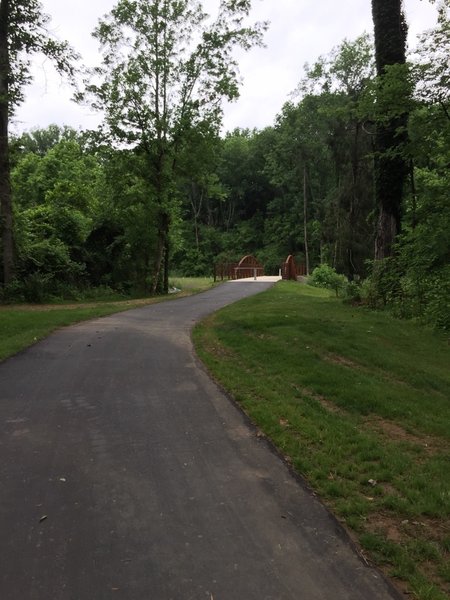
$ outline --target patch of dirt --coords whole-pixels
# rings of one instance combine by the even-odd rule
[[[393,496],[401,497],[401,495],[397,489],[389,483],[384,483],[384,482],[380,484],[386,495]]]
[[[307,394],[311,397],[316,400],[328,411],[332,413],[342,414],[345,412],[344,411],[334,404],[334,403],[322,396],[317,394]]]
[[[217,340],[209,340],[204,343],[204,350],[212,354],[215,358],[231,359],[236,358],[236,354],[234,352],[218,343]]]
[[[275,336],[268,334],[260,334],[255,336],[261,340],[266,340],[275,339]]]
[[[380,535],[389,541],[404,547],[409,543],[413,543],[419,540],[430,543],[440,544],[450,533],[450,523],[439,519],[435,519],[419,516],[420,520],[406,519],[390,514],[377,512],[367,516],[364,522],[364,527],[368,532]],[[439,562],[436,560],[425,559],[421,561],[415,561],[418,568],[427,579],[431,581],[439,588],[446,593],[450,592],[450,585],[439,575]],[[448,559],[448,553],[441,558]]]
[[[408,442],[419,446],[429,454],[440,452],[449,445],[444,440],[426,435],[407,431],[398,424],[383,418],[377,415],[372,414],[364,420],[364,424],[368,426],[377,433],[383,435],[393,441]]]
[[[345,414],[345,411],[329,400],[323,396],[307,388],[299,388],[294,385],[292,387],[303,396],[306,396],[320,403],[322,407],[326,409],[329,412],[336,414]]]
[[[335,354],[328,354],[323,357],[326,361],[336,364],[344,366],[350,368],[360,370],[365,368],[354,361],[345,357]]]

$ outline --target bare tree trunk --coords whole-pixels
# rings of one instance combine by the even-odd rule
[[[335,236],[334,249],[333,254],[332,267],[336,269],[338,257],[340,245],[341,221],[341,177],[338,169],[335,163],[335,168],[337,175],[337,179],[336,183],[338,192],[338,195],[336,200],[335,213],[336,217]]]
[[[339,251],[338,240],[337,237],[334,245],[333,260],[333,265],[332,263],[333,268],[336,268],[337,263],[338,249]],[[339,216],[338,218],[338,228],[339,226]]]
[[[10,177],[10,169],[8,135],[9,113],[9,91],[8,82],[10,71],[8,41],[9,11],[9,0],[0,0],[0,7],[0,231],[2,240],[3,282],[6,286],[14,277],[14,254],[13,221],[12,203]]]
[[[355,135],[353,140],[352,155],[352,188],[350,196],[350,202],[348,214],[348,220],[349,230],[347,248],[347,270],[349,279],[353,281],[356,271],[353,261],[353,253],[355,246],[355,238],[356,220],[357,208],[359,203],[357,194],[359,174],[359,156],[358,152],[359,144],[359,137],[361,129],[360,122],[355,122]]]
[[[307,189],[306,168],[305,164],[303,175],[303,200],[304,200],[303,204],[304,208],[303,212],[304,230],[304,241],[305,255],[306,271],[306,275],[309,276],[310,272],[309,249],[308,243],[307,224]]]
[[[168,294],[169,290],[169,269],[170,263],[169,258],[170,246],[170,242],[168,232],[167,232],[165,241],[164,254],[164,266],[163,289],[163,293]]]
[[[158,230],[157,245],[153,270],[153,274],[151,292],[153,294],[157,293],[160,289],[160,284],[161,270],[163,266],[163,260],[167,265],[167,274],[168,272],[168,260],[165,260],[165,251],[168,245],[169,217],[167,213],[161,212],[159,219],[159,225]],[[163,290],[164,292],[165,282],[163,282]],[[164,277],[165,279],[165,272]]]
[[[406,127],[406,120],[399,118],[391,122],[391,132],[385,127],[379,125],[375,142],[378,154],[375,160],[375,191],[379,212],[378,226],[375,247],[375,259],[380,260],[393,255],[396,238],[401,229],[403,191],[408,169],[407,163],[401,154],[400,144],[405,141],[406,132],[401,140],[396,133],[397,129]]]
[[[151,294],[161,291],[168,293],[168,257],[165,253],[168,245],[169,223],[170,221],[165,202],[166,175],[165,171],[167,157],[166,130],[167,92],[167,69],[165,51],[166,30],[159,20],[160,13],[158,0],[156,0],[156,25],[157,33],[155,37],[155,53],[156,59],[155,82],[155,116],[157,151],[156,168],[156,177],[157,199],[159,207],[159,220],[156,251],[152,276]],[[162,56],[160,52],[160,33],[162,37]],[[161,283],[161,272],[163,268],[163,279]]]
[[[409,167],[410,171],[411,192],[412,198],[412,215],[411,226],[414,230],[417,225],[417,192],[415,180],[414,163],[411,158]]]
[[[200,250],[199,221],[200,216],[203,203],[204,191],[202,190],[199,192],[194,182],[191,180],[191,187],[190,198],[194,223],[194,231],[195,235],[196,247],[197,253]],[[197,204],[196,197],[199,194],[199,199]]]
[[[377,236],[375,242],[375,257],[378,261],[389,257],[392,255],[392,251],[398,231],[398,225],[394,215],[388,210],[386,210],[382,205],[378,220]]]

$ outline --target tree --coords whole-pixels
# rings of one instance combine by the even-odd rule
[[[439,9],[437,26],[420,36],[419,45],[414,54],[417,61],[413,70],[417,81],[416,92],[419,98],[428,104],[438,104],[448,120],[450,120],[450,66],[448,58],[450,53],[450,10],[442,2]]]
[[[384,120],[378,122],[375,139],[375,194],[379,212],[375,251],[375,259],[382,259],[392,255],[394,243],[401,227],[402,203],[404,185],[408,170],[407,160],[404,155],[404,149],[407,139],[407,113],[406,110],[389,113]],[[389,66],[406,64],[406,47],[407,27],[403,13],[401,0],[372,0],[372,11],[374,24],[376,68],[379,79],[379,94],[382,95],[385,89],[390,87],[392,80],[389,76]],[[395,73],[398,79],[406,80],[407,75],[406,69],[396,69]],[[408,87],[399,86],[402,95]]]
[[[152,190],[149,199],[157,208],[157,226],[158,232],[151,275],[151,291],[167,290],[172,213],[177,205],[177,174],[179,154],[192,129],[218,130],[222,112],[221,103],[223,98],[231,100],[238,96],[238,65],[232,53],[235,47],[247,49],[260,42],[266,24],[246,25],[244,21],[251,7],[251,0],[221,0],[217,18],[211,22],[198,0],[119,0],[109,15],[101,20],[94,34],[103,47],[103,64],[93,72],[98,81],[87,86],[87,96],[93,98],[93,106],[105,112],[105,133],[114,142],[131,147],[143,154],[147,162],[147,179]]]
[[[351,278],[364,273],[365,263],[373,247],[372,227],[368,217],[373,210],[371,138],[365,125],[366,116],[363,107],[363,99],[368,85],[374,76],[373,48],[369,35],[363,35],[352,41],[345,40],[326,57],[322,57],[311,66],[306,66],[306,75],[297,88],[302,97],[298,104],[286,104],[278,118],[276,139],[269,154],[268,171],[284,196],[290,198],[288,211],[284,211],[284,219],[294,237],[294,247],[290,247],[289,252],[294,253],[302,249],[306,263],[310,253],[312,265],[320,260],[328,263]],[[300,218],[303,222],[303,232],[299,228]],[[279,228],[278,238],[285,237]]]
[[[449,1],[438,3],[438,19],[435,27],[420,36],[418,48],[412,53],[412,71],[416,85],[415,102],[410,113],[408,128],[409,138],[409,150],[414,163],[412,195],[405,195],[401,234],[396,247],[396,255],[389,270],[385,271],[387,275],[395,274],[395,284],[390,291],[389,302],[400,315],[419,317],[434,325],[448,330],[450,326],[450,242],[448,234],[450,227],[450,176],[449,172],[450,156],[450,66],[448,60],[450,49]]]
[[[86,240],[99,218],[100,210],[100,198],[105,203],[105,177],[103,160],[83,148],[83,136],[73,133],[55,144],[45,153],[23,150],[16,160],[11,172],[11,180],[14,203],[14,235],[16,251],[16,290],[22,289],[28,300],[39,301],[65,287],[81,287],[83,283],[89,283],[85,265],[89,258],[85,246]],[[53,126],[45,130],[34,131],[37,140],[54,140],[56,130]]]
[[[33,153],[40,156],[45,156],[46,153],[63,140],[76,139],[80,137],[77,131],[68,126],[61,127],[55,124],[51,124],[46,129],[34,128],[31,131],[22,133],[20,136],[15,136],[10,139],[10,151],[12,151],[12,161],[16,157],[29,153]]]
[[[0,228],[2,240],[3,277],[4,283],[8,283],[12,280],[13,268],[13,237],[12,210],[8,140],[9,98],[9,77],[10,53],[8,41],[10,10],[10,0],[0,0]]]
[[[14,274],[14,258],[13,215],[11,195],[9,146],[8,145],[9,120],[18,104],[23,100],[24,87],[30,80],[30,55],[34,53],[42,53],[53,61],[59,72],[73,75],[73,62],[76,56],[66,42],[60,42],[49,36],[46,26],[50,18],[43,13],[39,0],[0,0],[0,226],[2,242],[3,281],[5,285],[11,282]]]

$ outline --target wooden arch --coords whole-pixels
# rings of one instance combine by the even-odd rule
[[[298,265],[296,263],[293,255],[289,255],[286,260],[282,265],[282,279],[287,280],[296,280],[300,276],[306,276],[306,266],[302,263]]]

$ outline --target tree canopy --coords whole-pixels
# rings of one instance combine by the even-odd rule
[[[138,149],[146,158],[145,176],[149,185],[149,202],[154,202],[157,207],[157,234],[153,265],[151,269],[151,289],[154,293],[160,285],[167,292],[168,284],[170,229],[177,203],[176,177],[186,146],[194,144],[200,131],[205,136],[216,134],[221,123],[222,99],[235,99],[238,94],[238,65],[232,54],[237,47],[248,49],[261,42],[265,24],[244,25],[244,19],[250,11],[250,2],[221,1],[217,17],[211,21],[198,0],[155,0],[151,2],[144,0],[119,0],[109,15],[102,19],[94,33],[102,48],[102,64],[91,73],[96,81],[87,85],[86,96],[93,98],[93,106],[106,112],[104,133],[111,141]],[[165,274],[161,283],[161,271]]]
[[[41,53],[52,60],[57,70],[72,78],[74,73],[74,61],[79,57],[67,43],[58,41],[48,33],[47,27],[50,17],[44,13],[41,3],[37,0],[0,0],[0,228],[2,243],[3,283],[8,284],[12,281],[14,273],[14,236],[13,213],[11,194],[8,138],[9,120],[15,109],[24,100],[24,87],[31,81],[30,56],[37,53]]]
[[[217,14],[208,16],[196,0],[119,0],[110,13],[101,19],[94,33],[101,47],[99,65],[91,71],[79,99],[104,111],[104,122],[97,131],[83,132],[55,126],[31,131],[9,140],[12,194],[10,230],[14,237],[14,277],[2,287],[2,297],[36,299],[82,293],[89,288],[110,289],[124,294],[167,292],[170,274],[205,275],[214,273],[214,264],[239,260],[244,254],[255,253],[268,272],[276,273],[289,253],[311,268],[326,264],[345,277],[350,295],[378,308],[389,306],[402,316],[418,316],[442,327],[449,327],[448,282],[450,216],[448,210],[450,146],[448,80],[449,21],[447,3],[438,2],[436,27],[422,35],[418,47],[403,59],[404,46],[387,48],[367,34],[343,42],[306,68],[295,95],[281,107],[274,123],[262,130],[221,131],[222,101],[238,97],[239,72],[234,50],[261,44],[266,24],[252,23],[250,2],[221,2]],[[394,2],[373,8],[376,19],[398,5]],[[404,34],[403,16],[397,11],[397,23]],[[7,264],[8,256],[3,250],[2,261]]]

